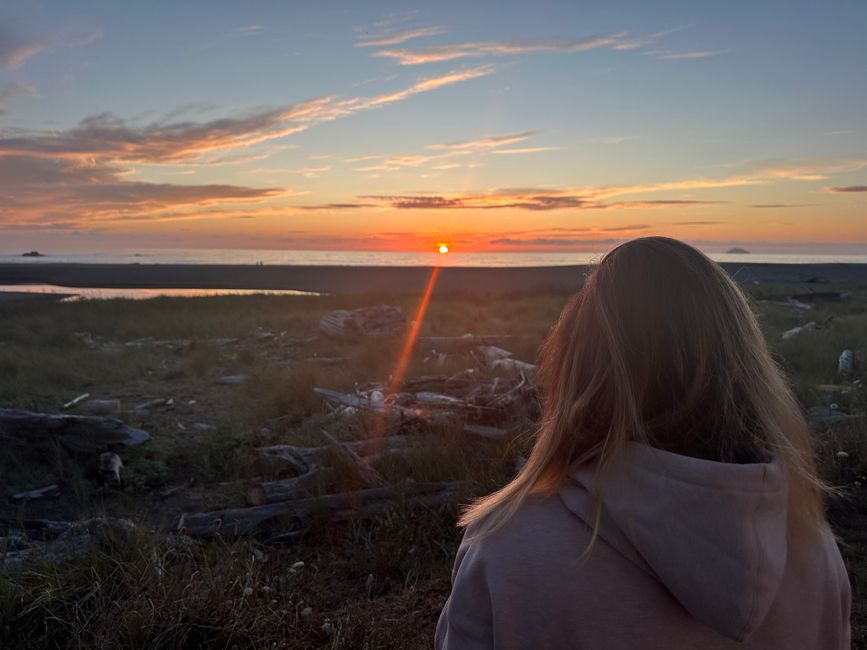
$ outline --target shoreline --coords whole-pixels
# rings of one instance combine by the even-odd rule
[[[241,265],[52,263],[30,264],[0,263],[0,285],[33,284],[48,284],[72,288],[141,289],[201,289],[294,290],[327,293],[419,292],[425,288],[433,267]],[[592,267],[588,265],[538,267],[441,267],[435,291],[476,293],[539,290],[577,290]],[[725,262],[720,265],[738,282],[751,285],[818,283],[867,283],[867,264],[846,263],[791,264]]]

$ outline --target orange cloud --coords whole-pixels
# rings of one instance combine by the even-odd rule
[[[607,46],[614,46],[627,34],[623,32],[613,34],[566,41],[560,40],[525,42],[494,41],[461,43],[421,48],[377,51],[372,56],[394,59],[401,65],[416,65],[437,62],[444,62],[463,58],[515,54],[542,53],[571,53],[585,51]]]
[[[375,37],[361,40],[356,43],[356,47],[369,47],[388,46],[400,44],[408,41],[447,33],[448,30],[442,27],[426,27],[406,31],[388,36]]]

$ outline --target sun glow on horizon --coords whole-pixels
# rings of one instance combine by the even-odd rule
[[[443,243],[438,246],[438,252],[443,255],[449,253],[449,249],[448,245]]]

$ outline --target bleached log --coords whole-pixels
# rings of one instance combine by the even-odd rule
[[[323,465],[327,461],[328,457],[334,450],[334,445],[315,447],[300,447],[288,444],[278,444],[270,446],[258,448],[257,451],[262,458],[268,460],[277,459],[288,462],[299,468],[299,471],[306,471],[307,466],[311,464]],[[340,444],[369,462],[381,456],[404,452],[418,445],[415,440],[406,436],[388,436],[378,439],[345,442]]]
[[[167,409],[165,410],[173,409],[175,406],[173,398],[155,398],[139,404],[134,407],[134,411],[138,414],[145,415],[154,409]]]
[[[818,325],[815,321],[811,321],[801,326],[797,326],[788,330],[784,331],[782,334],[782,339],[786,340],[795,336],[803,332],[812,330],[816,329]]]
[[[402,503],[413,504],[447,503],[453,501],[464,484],[460,482],[438,482],[434,483],[410,483],[392,487],[382,487],[352,492],[333,494],[312,498],[300,499],[244,508],[236,508],[204,513],[186,513],[179,519],[178,530],[194,537],[210,537],[221,535],[229,537],[262,534],[272,530],[276,532],[285,532],[286,522],[295,522],[302,527],[307,526],[318,513],[329,515],[333,519],[343,519],[365,513],[370,514],[392,509]]]
[[[219,385],[238,385],[243,384],[246,379],[246,377],[242,375],[228,375],[219,378],[215,380],[215,383]]]
[[[147,337],[141,339],[125,342],[124,346],[128,348],[162,348],[174,351],[184,351],[192,346],[192,340],[158,340],[151,337]]]
[[[463,430],[464,432],[488,439],[495,440],[501,439],[507,435],[508,431],[498,427],[474,424],[465,424]]]
[[[90,399],[79,403],[75,409],[85,414],[98,416],[115,414],[120,412],[121,408],[121,404],[119,400],[115,399]]]
[[[142,444],[150,438],[150,434],[116,419],[93,416],[39,413],[21,410],[0,408],[0,440],[28,446],[49,443],[55,439],[63,446],[71,451],[87,453],[98,453],[106,450],[113,445],[132,446]]]
[[[18,572],[31,557],[39,557],[43,562],[58,564],[87,553],[92,548],[106,541],[122,539],[129,536],[136,527],[130,520],[107,517],[101,517],[75,522],[51,522],[64,524],[64,530],[53,539],[43,543],[36,543],[5,554],[3,558],[3,568],[8,573]]]
[[[466,334],[462,336],[427,336],[419,338],[420,344],[433,347],[439,351],[467,351],[476,346],[495,345],[501,344],[512,337],[509,335],[478,335]]]
[[[86,392],[76,397],[62,405],[61,410],[66,410],[71,409],[90,397],[90,393]]]
[[[353,447],[347,443],[342,443],[338,441],[326,430],[323,429],[319,431],[325,439],[331,444],[342,451],[350,457],[359,468],[368,484],[376,484],[383,485],[386,483],[382,476],[370,465],[369,459],[361,457]]]
[[[247,492],[247,501],[250,505],[255,506],[283,501],[298,497],[309,491],[319,478],[331,471],[330,468],[321,468],[315,465],[311,465],[306,472],[299,476],[280,480],[262,482],[250,487]]]
[[[487,366],[493,366],[494,362],[512,357],[512,353],[500,347],[492,345],[478,345],[473,351],[473,355],[480,359],[483,364]]]
[[[27,491],[18,492],[10,497],[10,501],[15,502],[21,502],[39,499],[45,497],[53,497],[58,495],[60,491],[58,484],[52,484],[43,487]]]
[[[530,374],[534,374],[538,368],[536,365],[510,358],[502,358],[495,360],[490,364],[492,368],[504,370],[510,372],[520,372]]]
[[[407,324],[406,316],[401,308],[387,305],[379,305],[350,310],[337,310],[324,315],[319,321],[319,332],[328,337],[341,340],[357,340],[365,338],[376,339],[393,338],[399,336],[405,331]]]
[[[431,392],[424,391],[415,394],[415,398],[418,403],[423,405],[457,407],[469,407],[464,400],[447,395]]]

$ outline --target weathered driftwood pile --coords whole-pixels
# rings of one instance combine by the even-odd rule
[[[377,513],[398,505],[437,505],[452,502],[465,485],[459,482],[418,483],[409,481],[389,486],[374,466],[384,456],[412,454],[419,446],[418,438],[410,433],[386,436],[362,441],[340,442],[323,429],[324,445],[313,447],[279,444],[258,449],[260,460],[295,472],[291,478],[251,483],[246,491],[248,506],[203,513],[184,513],[178,524],[179,531],[194,537],[255,535],[271,542],[285,541],[303,534],[318,516],[333,521],[363,514]],[[404,381],[400,391],[390,393],[387,383],[373,383],[350,394],[318,387],[313,390],[330,404],[335,417],[351,416],[363,410],[385,415],[384,422],[398,421],[397,431],[414,432],[419,427],[399,425],[455,426],[472,435],[498,440],[508,434],[506,426],[538,415],[538,400],[533,365],[513,359],[510,352],[493,344],[503,342],[507,337],[481,337],[468,335],[461,337],[431,337],[421,339],[419,345],[435,359],[458,356],[473,366],[457,373],[417,377]],[[396,336],[406,328],[403,313],[396,308],[381,306],[329,314],[320,321],[320,330],[330,337],[350,340]],[[313,497],[309,496],[336,472],[335,465],[358,474],[365,489]]]
[[[426,375],[406,380],[397,392],[391,392],[388,382],[372,383],[348,394],[315,387],[336,418],[344,418],[366,410],[378,413],[402,435],[386,435],[373,440],[340,442],[323,429],[321,446],[274,445],[258,449],[261,462],[292,477],[275,480],[249,480],[244,483],[247,506],[181,515],[177,531],[190,537],[255,536],[273,542],[287,541],[304,533],[317,518],[334,521],[376,513],[401,505],[439,505],[453,502],[466,485],[459,482],[401,482],[391,485],[377,472],[376,463],[387,456],[407,456],[418,452],[421,441],[413,432],[439,426],[456,427],[471,435],[497,440],[507,435],[509,426],[539,414],[534,365],[517,360],[502,346],[509,337],[467,335],[460,337],[423,337],[416,343],[427,364],[439,370],[448,361],[466,368],[460,372]],[[46,414],[0,409],[0,439],[23,445],[58,443],[81,458],[87,455],[105,482],[120,484],[121,458],[113,450],[116,445],[142,444],[150,434],[107,416],[122,412],[118,399],[94,399],[87,392],[65,403],[61,410],[75,413]],[[1,539],[9,567],[16,567],[35,551],[58,561],[84,550],[96,531],[116,523],[93,520],[84,522],[31,522],[41,541],[37,544],[26,541],[31,530],[10,530]],[[318,336],[345,342],[399,337],[406,332],[408,321],[399,307],[383,305],[328,313],[319,321]],[[259,330],[243,338],[207,340],[213,346],[253,344],[262,354],[312,344],[317,337],[300,338]],[[105,353],[150,347],[184,353],[194,345],[194,341],[145,339],[119,343],[80,332],[79,337],[88,348]],[[353,472],[361,489],[322,495],[320,491],[338,471]],[[172,398],[152,398],[126,410],[141,416],[175,408]],[[15,504],[58,494],[60,487],[54,484],[10,496]],[[231,385],[245,382],[243,375],[229,375],[215,379],[216,384]],[[314,358],[324,363],[331,357]]]
[[[113,418],[80,415],[39,413],[21,410],[0,408],[0,439],[3,443],[27,447],[31,449],[50,446],[56,443],[74,453],[98,453],[108,451],[111,446],[118,445],[130,446],[141,444],[149,439],[150,435],[146,432]]]
[[[402,308],[386,305],[379,305],[350,310],[338,310],[328,313],[319,320],[319,332],[327,337],[342,340],[357,340],[365,338],[377,339],[394,338],[403,333],[407,326],[407,320]]]
[[[129,520],[106,517],[100,517],[76,522],[44,520],[0,520],[0,557],[3,561],[2,567],[7,572],[11,573],[19,571],[27,560],[35,556],[48,563],[57,564],[87,553],[96,545],[112,541],[121,542],[135,530],[134,524]]]

